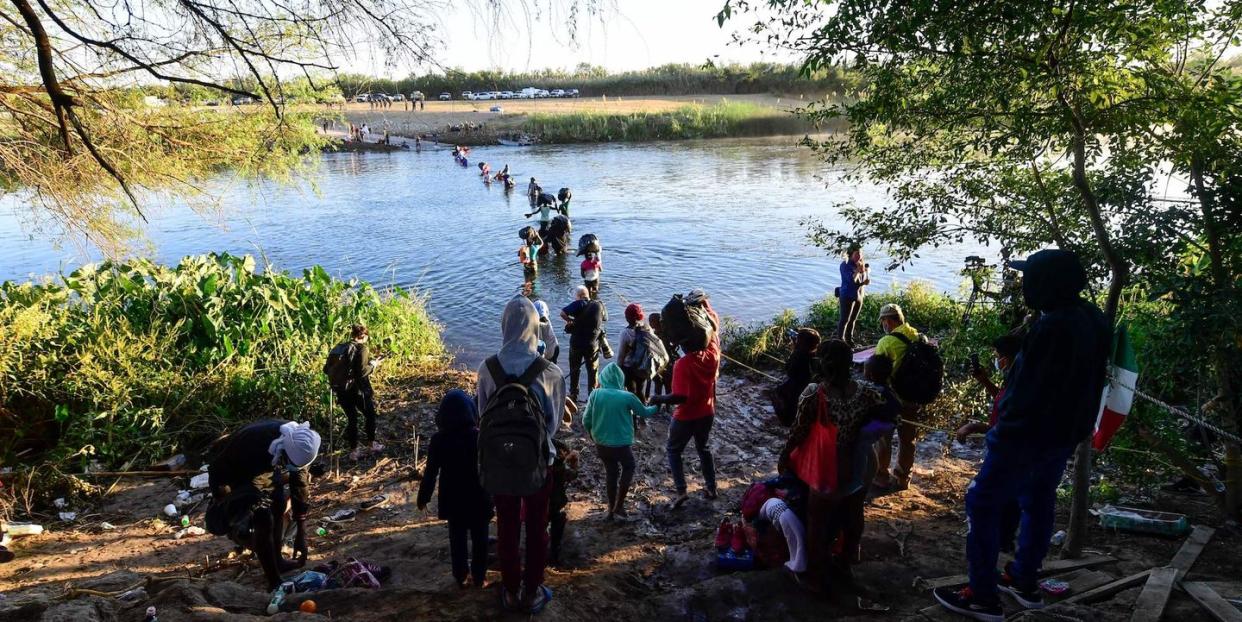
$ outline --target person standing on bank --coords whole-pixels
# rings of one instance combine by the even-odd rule
[[[920,404],[903,399],[897,394],[900,405],[901,419],[896,429],[899,447],[895,468],[890,472],[890,464],[892,460],[892,433],[879,439],[876,449],[878,465],[876,478],[873,482],[874,487],[895,492],[907,490],[914,461],[918,428],[910,422],[917,420],[921,409]],[[904,361],[909,345],[920,338],[918,331],[907,323],[903,310],[896,304],[886,304],[881,308],[879,320],[886,334],[877,343],[874,354],[887,357],[892,361],[893,379]]]
[[[494,496],[498,537],[497,547],[502,577],[502,605],[507,610],[538,614],[552,598],[552,592],[543,583],[549,547],[548,534],[549,502],[553,481],[552,472],[556,451],[553,441],[565,408],[565,386],[561,370],[538,353],[539,318],[534,306],[529,299],[519,295],[509,300],[502,314],[502,344],[497,354],[478,367],[476,394],[481,413],[479,441],[479,472],[484,489]],[[522,525],[526,531],[525,568],[520,553]],[[540,430],[544,436],[529,444],[530,433]]]
[[[335,347],[329,355],[324,371],[328,375],[330,385],[347,418],[346,438],[352,461],[360,458],[363,452],[358,447],[358,416],[360,411],[365,419],[365,429],[370,452],[379,452],[384,446],[376,441],[376,411],[373,388],[370,381],[371,373],[380,365],[381,359],[371,359],[368,346],[369,332],[364,325],[356,324],[351,327],[350,340]]]
[[[675,510],[689,500],[682,454],[692,439],[701,462],[705,496],[710,500],[716,499],[717,493],[713,456],[708,445],[708,441],[714,418],[717,380],[719,376],[720,354],[720,342],[714,333],[708,335],[707,347],[700,351],[688,352],[674,363],[670,394],[650,397],[651,405],[676,404],[666,447],[670,467],[677,495],[672,505]]]
[[[1056,491],[1075,447],[1094,432],[1112,339],[1108,320],[1096,305],[1080,296],[1087,283],[1086,272],[1073,252],[1048,248],[1010,266],[1023,272],[1023,297],[1027,306],[1042,313],[1030,328],[1008,374],[995,426],[987,433],[987,452],[978,473],[968,488],[965,499],[968,527],[966,547],[969,585],[937,588],[932,594],[947,610],[984,622],[1001,622],[1005,617],[997,591],[1008,591],[1025,610],[1044,607],[1037,574],[1049,549],[1055,518]],[[1015,498],[1021,507],[1021,525],[1015,558],[998,575],[997,566],[1004,510]]]
[[[869,273],[869,265],[864,263],[861,248],[855,244],[848,249],[847,259],[841,262],[839,269],[842,283],[837,290],[839,302],[839,320],[837,330],[837,336],[853,348],[856,324],[864,296],[863,288],[870,284]]]

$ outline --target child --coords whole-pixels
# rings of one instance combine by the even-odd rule
[[[970,434],[987,434],[997,422],[1000,402],[1005,392],[1002,378],[1002,386],[998,387],[991,379],[987,370],[981,366],[975,365],[972,374],[993,400],[988,423],[977,421],[968,423],[959,428],[956,433],[957,442],[962,443]],[[1000,551],[1008,553],[1014,552],[1017,533],[1021,517],[1021,509],[1016,497],[1001,511],[1000,535]],[[993,341],[992,346],[995,353],[994,368],[1005,376],[1021,348],[1022,340],[1015,335],[1005,334]]]
[[[651,328],[655,334],[662,342],[669,357],[669,361],[660,372],[652,378],[653,388],[647,395],[654,396],[668,394],[671,390],[671,382],[673,365],[680,356],[676,344],[672,342],[663,335],[662,319],[660,313],[652,313],[648,320]]]
[[[494,512],[492,499],[480,485],[477,470],[478,415],[475,400],[462,390],[453,389],[442,399],[436,419],[438,431],[431,437],[424,474],[418,492],[417,507],[424,511],[439,478],[438,518],[448,521],[453,578],[461,589],[467,587],[466,579],[469,573],[474,588],[484,587],[487,566],[488,528]],[[472,556],[467,566],[467,541],[469,537]]]
[[[644,406],[638,398],[624,389],[625,375],[616,363],[610,363],[600,373],[600,387],[590,393],[582,420],[585,431],[595,444],[599,456],[605,467],[608,508],[606,519],[611,519],[615,516],[627,517],[624,503],[634,475],[635,463],[632,447],[634,441],[633,418],[653,416],[658,410],[658,406]]]
[[[599,282],[602,271],[602,261],[597,253],[587,253],[584,260],[580,265],[580,269],[584,284],[593,297],[598,296],[599,286]]]
[[[579,464],[579,455],[560,440],[554,440],[553,444],[556,450],[556,455],[551,470],[553,482],[549,497],[550,541],[548,565],[556,567],[561,565],[560,554],[564,533],[568,520],[566,509],[568,502],[567,487],[569,482],[577,479]]]

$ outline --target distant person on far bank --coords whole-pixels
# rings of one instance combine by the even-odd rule
[[[381,451],[384,446],[376,441],[376,410],[373,388],[370,379],[372,372],[381,364],[382,358],[371,359],[369,348],[369,331],[364,325],[356,324],[351,327],[350,340],[332,348],[323,370],[335,395],[347,418],[346,441],[351,452],[350,459],[357,460],[364,452],[358,448],[358,414],[362,414],[365,420],[365,431],[371,452]]]
[[[847,259],[841,262],[840,267],[841,285],[836,289],[839,305],[839,320],[837,328],[837,336],[853,348],[857,318],[861,309],[864,296],[864,287],[870,284],[869,273],[869,264],[864,263],[861,249],[857,244],[848,248]]]
[[[1067,461],[1078,444],[1092,435],[1100,405],[1100,396],[1106,381],[1106,366],[1112,343],[1111,328],[1105,315],[1093,303],[1080,297],[1087,284],[1087,275],[1077,257],[1069,251],[1048,248],[1009,266],[1023,272],[1023,297],[1027,307],[1042,312],[1028,332],[1010,370],[995,426],[987,433],[987,454],[966,494],[968,587],[941,587],[932,592],[939,603],[948,610],[982,622],[1001,622],[1005,618],[998,591],[1008,591],[1023,609],[1037,609],[1045,606],[1038,582],[1040,566],[1049,549],[1055,518],[1056,490],[1063,477]],[[1003,513],[1016,498],[1022,515],[1015,557],[998,575],[996,566],[1002,537]]]

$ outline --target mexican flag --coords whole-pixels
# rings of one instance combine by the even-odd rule
[[[1109,371],[1111,379],[1104,389],[1092,445],[1097,452],[1105,449],[1113,436],[1121,426],[1131,409],[1134,397],[1134,391],[1138,378],[1138,365],[1125,325],[1118,325],[1114,336],[1113,353]]]

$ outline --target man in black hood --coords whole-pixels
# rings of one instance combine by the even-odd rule
[[[1067,460],[1079,443],[1092,433],[1099,410],[1111,340],[1110,323],[1096,305],[1079,297],[1088,282],[1079,259],[1069,251],[1048,248],[1010,266],[1024,272],[1023,293],[1027,306],[1042,313],[1030,329],[1006,377],[1005,394],[999,404],[998,422],[987,435],[987,454],[965,497],[969,528],[966,547],[970,585],[964,589],[956,587],[937,588],[933,594],[946,609],[985,622],[1000,622],[1004,617],[997,589],[1008,591],[1025,609],[1044,606],[1036,577],[1047,551],[1055,517],[1056,489],[1063,476]],[[1001,510],[1016,498],[1023,512],[1016,556],[998,576],[996,566],[999,551]]]

